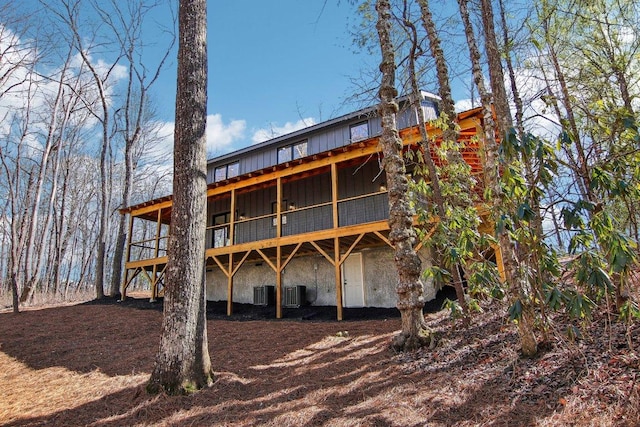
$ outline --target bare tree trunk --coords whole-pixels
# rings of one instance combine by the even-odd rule
[[[420,278],[421,272],[421,261],[413,247],[417,236],[412,225],[413,219],[407,195],[408,185],[402,151],[402,141],[399,136],[396,123],[396,114],[399,106],[396,101],[397,91],[395,87],[395,53],[391,40],[390,5],[388,0],[378,0],[376,4],[378,19],[376,26],[380,43],[382,59],[380,66],[382,78],[379,94],[380,100],[379,108],[382,124],[382,133],[380,141],[384,157],[383,162],[389,188],[389,222],[390,230],[389,239],[395,248],[395,262],[399,277],[396,289],[398,296],[397,306],[401,313],[402,332],[393,339],[393,347],[399,350],[414,350],[431,342],[431,334],[423,327],[424,321],[422,310],[424,306],[423,285]]]
[[[505,81],[501,58],[501,53],[497,41],[495,30],[493,10],[491,0],[480,0],[481,8],[481,13],[485,38],[485,46],[487,57],[491,88],[493,96],[493,102],[495,109],[500,131],[503,138],[512,126],[512,118],[505,86]]]
[[[480,54],[470,19],[467,4],[469,0],[458,0],[461,17],[463,22],[471,59],[473,76],[480,95],[483,109],[483,122],[485,162],[485,185],[489,192],[489,204],[495,218],[500,218],[500,213],[503,209],[503,195],[500,182],[498,156],[498,145],[495,137],[497,124],[495,123],[492,109],[491,96],[486,89],[480,63]],[[498,229],[497,235],[504,266],[504,273],[508,288],[509,296],[512,303],[520,300],[523,307],[521,321],[518,322],[518,330],[523,354],[528,357],[537,353],[537,342],[533,327],[533,314],[530,307],[526,304],[526,279],[520,267],[514,245],[506,230]],[[502,117],[503,126],[509,123],[511,119]]]
[[[139,63],[136,59],[143,49],[142,32],[145,15],[153,10],[142,1],[129,1],[126,10],[122,9],[118,0],[111,0],[112,8],[118,18],[117,22],[127,25],[115,25],[111,19],[109,11],[102,10],[98,4],[95,4],[104,22],[108,24],[114,33],[125,33],[127,37],[119,37],[121,48],[128,63],[128,77],[125,103],[123,109],[124,120],[125,124],[123,129],[125,161],[125,173],[123,185],[121,207],[127,207],[130,203],[134,177],[137,161],[134,157],[134,151],[139,144],[143,133],[143,124],[151,118],[144,114],[147,106],[148,93],[152,86],[157,80],[169,54],[174,46],[174,37],[165,51],[151,75],[146,75],[149,65]],[[126,216],[120,215],[115,246],[113,251],[113,255],[110,290],[110,296],[115,297],[120,295],[121,276],[126,238]]]
[[[38,176],[35,193],[35,202],[32,216],[44,218],[38,238],[39,244],[34,244],[37,230],[37,221],[32,220],[29,235],[29,242],[27,254],[32,254],[33,260],[30,267],[27,261],[26,265],[30,272],[31,276],[28,280],[21,298],[21,303],[31,299],[36,288],[35,287],[41,280],[43,268],[43,261],[46,245],[43,243],[49,241],[50,230],[58,182],[58,175],[67,125],[76,104],[73,99],[69,99],[65,106],[65,89],[70,83],[66,81],[67,73],[67,68],[72,58],[72,51],[70,50],[60,74],[58,85],[58,90],[51,115],[49,126]],[[44,213],[40,213],[40,200],[46,178],[50,183],[49,195],[47,207]],[[81,80],[79,75],[74,82],[73,92],[77,91]],[[57,118],[59,114],[63,115],[59,124]]]
[[[171,224],[171,232],[169,236],[163,323],[160,345],[147,390],[151,392],[165,391],[170,394],[188,393],[212,384],[212,373],[207,340],[205,294],[205,236],[207,203],[206,196],[206,140],[207,80],[206,0],[181,0],[179,14],[178,81],[176,103],[176,118],[174,158],[174,191]]]
[[[419,0],[423,25],[428,37],[431,55],[435,59],[439,91],[444,118],[446,122],[442,137],[446,147],[452,147],[447,149],[447,162],[451,165],[459,165],[465,162],[460,153],[454,149],[457,143],[459,133],[455,120],[456,116],[454,103],[451,93],[448,68],[427,0]],[[431,158],[429,144],[426,145],[425,157],[429,169],[434,190],[434,201],[438,207],[438,214],[443,222],[446,217],[445,201],[440,190],[439,178],[436,173],[436,169]],[[465,325],[469,323],[469,310],[463,286],[463,281],[461,273],[457,265],[453,265],[450,269],[458,303],[461,308]],[[463,173],[449,174],[449,180],[458,180],[455,184],[461,189],[467,190],[466,194],[470,194],[471,188],[468,177],[461,176]],[[412,84],[414,92],[418,91],[415,72],[412,76]],[[425,128],[421,126],[422,137],[423,141],[428,141]],[[418,109],[419,113],[422,117],[421,123],[424,122],[422,109]],[[454,168],[459,171],[465,168]]]
[[[97,240],[95,271],[95,281],[96,299],[104,298],[104,284],[106,249],[106,238],[108,229],[109,201],[109,196],[111,189],[111,183],[107,166],[111,145],[109,131],[110,122],[109,103],[107,92],[106,83],[119,58],[114,61],[110,68],[101,76],[97,68],[91,61],[84,37],[80,34],[79,25],[79,8],[81,4],[79,0],[62,0],[62,4],[65,10],[65,14],[52,10],[70,29],[76,47],[84,63],[89,70],[98,92],[101,112],[99,113],[90,109],[93,116],[100,121],[102,129],[102,143],[100,151],[100,162],[99,166],[100,176],[100,189],[98,197],[99,215],[99,224]]]

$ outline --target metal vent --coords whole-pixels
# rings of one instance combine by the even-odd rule
[[[258,286],[253,288],[254,290],[254,294],[253,301],[254,305],[258,305],[265,306],[274,304],[274,286]]]
[[[284,302],[283,306],[291,308],[298,308],[306,303],[306,286],[295,286],[291,287],[284,287]]]

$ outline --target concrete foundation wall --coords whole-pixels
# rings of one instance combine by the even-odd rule
[[[321,255],[294,258],[284,270],[282,277],[283,287],[301,285],[306,287],[307,302],[312,305],[325,306],[336,306],[335,274],[333,265]],[[366,307],[396,307],[396,289],[397,275],[393,261],[393,253],[391,249],[386,248],[367,249],[362,251],[364,298]],[[233,302],[253,304],[253,288],[257,286],[271,285],[276,286],[276,273],[264,262],[260,263],[244,263],[234,277]],[[215,264],[207,273],[207,299],[211,301],[218,301],[227,300],[227,278]],[[435,296],[435,289],[429,285],[425,285],[425,300],[432,300]]]

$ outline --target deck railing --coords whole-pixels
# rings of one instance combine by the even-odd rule
[[[388,219],[388,200],[386,191],[382,191],[339,200],[337,204],[338,216],[338,227],[349,226]],[[315,205],[291,208],[281,213],[281,236],[288,236],[325,230],[333,228],[333,206],[332,201]],[[244,218],[238,218],[234,223],[234,244],[238,244],[270,239],[277,237],[277,214],[269,214],[256,217]],[[231,244],[230,222],[207,227],[206,247],[210,248],[227,246]]]

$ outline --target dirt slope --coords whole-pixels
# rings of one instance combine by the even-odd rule
[[[99,304],[93,303],[28,311],[15,315],[7,312],[0,315],[0,426],[65,426],[185,425],[274,426],[525,426],[529,425],[624,426],[640,425],[640,358],[627,347],[624,324],[606,325],[605,318],[597,320],[578,343],[557,342],[534,360],[519,359],[513,329],[496,316],[478,316],[469,330],[454,330],[445,313],[428,314],[429,323],[442,337],[437,349],[397,355],[387,347],[400,322],[394,310],[373,312],[374,320],[360,320],[358,312],[350,312],[344,322],[331,321],[336,310],[293,311],[283,320],[263,319],[244,311],[248,307],[237,306],[236,321],[223,318],[220,307],[210,306],[208,326],[211,357],[217,376],[213,387],[188,397],[148,396],[144,391],[158,343],[161,315],[159,306],[136,300],[121,305],[106,300]],[[637,346],[638,330],[627,331]]]

